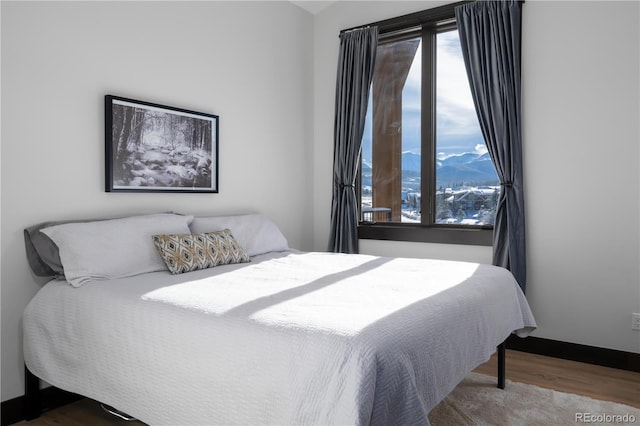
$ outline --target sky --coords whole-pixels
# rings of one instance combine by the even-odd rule
[[[476,152],[482,154],[487,152],[477,119],[463,61],[457,30],[437,34],[437,62],[436,137],[437,143],[436,150],[440,159],[453,155],[468,152]],[[417,51],[403,90],[403,117],[402,121],[403,143],[403,150],[420,154],[420,79],[421,45]],[[369,121],[363,140],[363,156],[367,159],[371,158],[370,142],[371,138],[371,126]]]

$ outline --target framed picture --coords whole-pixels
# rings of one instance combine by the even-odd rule
[[[120,97],[109,95],[105,95],[105,146],[106,192],[199,192],[218,193],[218,139],[219,119],[217,115],[203,113]]]

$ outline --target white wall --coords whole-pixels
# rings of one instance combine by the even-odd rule
[[[2,2],[2,154],[1,158],[2,252],[2,401],[23,394],[21,326],[22,309],[41,286],[26,265],[22,228],[46,220],[93,217],[172,210],[199,214],[259,211],[266,213],[281,227],[292,247],[310,250],[312,236],[308,226],[312,217],[310,187],[307,165],[311,163],[313,54],[313,15],[287,2]],[[104,192],[104,118],[103,97],[107,93],[220,115],[220,194],[136,194]]]
[[[527,2],[524,7],[523,72],[524,152],[526,167],[529,266],[529,299],[538,318],[539,328],[537,335],[553,339],[640,353],[640,332],[631,330],[631,313],[640,311],[639,187],[640,103],[640,3],[636,2]]]
[[[523,7],[523,130],[528,242],[528,298],[539,325],[535,336],[551,339],[640,353],[640,333],[631,329],[631,312],[640,312],[640,260],[639,109],[639,34],[639,2],[581,1],[545,1],[527,0]],[[318,212],[314,224],[314,249],[325,249],[328,239],[331,198],[331,180],[333,109],[339,30],[437,6],[446,2],[373,2],[339,2],[319,13],[315,21],[314,173],[314,211]],[[486,247],[458,246],[361,240],[361,252],[374,254],[448,258],[464,260],[491,261],[491,249]]]

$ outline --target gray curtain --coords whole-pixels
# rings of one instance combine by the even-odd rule
[[[333,252],[358,253],[357,225],[358,221],[358,210],[355,186],[369,94],[373,74],[378,38],[378,27],[371,27],[347,31],[340,34],[340,44],[336,84],[334,135],[333,196],[332,200],[330,237],[328,250]]]
[[[523,187],[521,129],[521,69],[520,65],[521,35],[521,5],[519,1],[477,1],[456,7],[456,15],[464,59],[473,97],[481,128],[490,154],[501,182],[501,188],[493,235],[493,264],[510,269],[523,291],[526,289],[526,255],[524,195]]]

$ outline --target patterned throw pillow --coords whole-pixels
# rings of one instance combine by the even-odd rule
[[[237,263],[249,262],[250,258],[242,247],[233,236],[229,228],[219,231],[204,233],[157,235],[152,236],[154,243],[171,274],[176,274],[214,267],[219,265]]]

